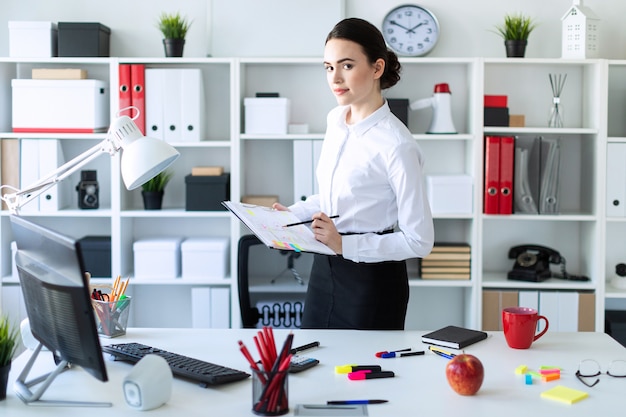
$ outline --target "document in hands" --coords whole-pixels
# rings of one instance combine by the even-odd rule
[[[266,207],[229,201],[224,201],[222,204],[244,223],[267,247],[282,250],[291,250],[299,252],[310,252],[331,255],[337,255],[334,251],[324,244],[316,240],[309,226],[302,224],[289,227],[285,225],[301,222],[293,213],[286,211],[281,211]]]

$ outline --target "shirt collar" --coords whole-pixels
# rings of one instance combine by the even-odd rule
[[[390,109],[387,100],[385,100],[384,104],[378,109],[363,120],[353,125],[347,125],[345,121],[347,113],[349,110],[349,106],[345,106],[342,112],[339,120],[339,124],[345,128],[350,130],[358,136],[362,136],[364,134],[370,129],[380,122],[383,118],[387,117],[390,113]]]

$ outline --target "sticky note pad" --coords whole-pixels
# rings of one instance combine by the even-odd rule
[[[515,373],[518,374],[526,374],[528,369],[526,365],[520,365],[515,369]]]
[[[547,382],[560,379],[560,373],[552,373],[548,374],[543,374],[542,376],[542,380],[545,382]]]
[[[546,398],[562,402],[569,404],[572,404],[581,400],[589,396],[587,392],[574,389],[559,385],[549,390],[545,391],[540,394],[542,398]]]
[[[528,385],[532,385],[533,381],[532,380],[532,375],[530,374],[525,374],[525,384]]]

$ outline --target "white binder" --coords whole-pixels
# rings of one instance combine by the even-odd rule
[[[230,289],[227,287],[211,287],[210,291],[211,327],[214,328],[230,328]]]
[[[182,74],[180,69],[163,69],[164,73],[162,89],[163,93],[163,116],[164,138],[166,142],[171,143],[182,141],[181,116],[181,80]]]
[[[180,99],[181,131],[181,139],[184,141],[201,141],[205,133],[205,106],[202,73],[200,69],[180,69],[181,75]]]
[[[211,304],[210,300],[211,294],[211,289],[208,287],[193,287],[191,290],[191,298],[192,320],[192,328],[211,328]]]
[[[622,217],[626,216],[626,143],[607,143],[606,181],[607,185],[606,190],[606,215],[609,217]]]
[[[152,137],[164,140],[163,118],[164,104],[163,86],[164,69],[150,68],[146,68],[145,73],[145,107],[146,129],[146,135]]]
[[[323,140],[293,140],[294,188],[294,200],[303,200],[311,195],[319,192],[315,171],[320,157]]]
[[[61,141],[57,139],[39,139],[39,170],[40,176],[47,175],[55,170],[65,162]],[[43,193],[39,195],[39,211],[56,211],[65,208],[69,205],[70,197],[70,190],[69,186],[72,185],[67,181],[63,181],[50,188]]]
[[[20,188],[25,189],[39,180],[39,145],[40,139],[20,139]],[[19,209],[22,213],[33,212],[39,212],[39,198],[35,198]]]

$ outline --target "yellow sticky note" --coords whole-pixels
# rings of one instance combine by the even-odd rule
[[[528,367],[525,365],[520,365],[515,369],[515,373],[518,374],[526,374],[528,370]]]
[[[549,390],[545,391],[540,394],[542,398],[546,398],[562,402],[569,404],[572,404],[581,400],[589,396],[587,392],[574,389],[559,385]]]

